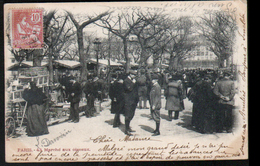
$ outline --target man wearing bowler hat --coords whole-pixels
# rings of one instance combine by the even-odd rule
[[[116,115],[114,117],[113,127],[119,127],[121,125],[120,118],[120,114],[123,114],[124,112],[124,95],[123,90],[124,92],[123,81],[122,77],[123,76],[115,74],[117,75],[112,75],[113,81],[111,81],[111,83],[109,91],[109,95],[111,99],[111,113]]]
[[[133,135],[130,133],[135,131],[130,128],[130,121],[133,119],[135,112],[136,107],[139,100],[138,93],[138,89],[135,78],[137,73],[136,72],[131,70],[128,75],[126,79],[125,78],[123,83],[124,93],[124,101],[125,99],[124,105],[125,113],[124,111],[125,117],[125,134],[131,136],[129,135]]]
[[[68,100],[70,103],[70,116],[71,122],[77,123],[78,121],[79,123],[79,104],[81,97],[81,88],[80,83],[79,83],[73,78],[71,78],[70,81],[72,84],[70,91]]]

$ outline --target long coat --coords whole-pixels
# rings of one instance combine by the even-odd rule
[[[159,84],[157,82],[156,84],[152,86],[152,88],[150,92],[150,101],[151,109],[154,105],[155,109],[156,110],[160,110],[161,108],[161,88]]]
[[[48,132],[47,123],[45,119],[45,109],[44,100],[47,98],[46,95],[38,88],[34,90],[30,89],[25,89],[23,94],[23,98],[28,102],[27,107],[27,125],[26,132],[28,136],[37,136],[45,134],[46,134],[50,133]]]
[[[106,85],[105,80],[101,78],[100,77],[97,81],[97,85],[96,86],[98,87],[96,87],[99,92],[100,90],[100,95],[99,93],[98,98],[100,101],[103,100],[104,96],[105,98],[105,93]]]
[[[147,98],[147,93],[146,80],[146,76],[145,75],[141,75],[138,79],[137,77],[137,81],[136,79],[138,86],[138,93],[139,97],[142,97]]]
[[[81,87],[80,83],[76,82],[73,84],[72,85],[72,86],[70,90],[69,95],[68,101],[74,103],[79,103],[81,98]],[[71,93],[74,93],[74,96],[71,95]]]
[[[204,132],[213,132],[215,126],[214,122],[215,116],[215,109],[216,97],[211,87],[211,83],[204,80],[200,80],[195,84],[193,88],[192,88],[194,92],[193,107],[192,119],[192,123],[199,131]]]
[[[84,91],[85,94],[87,99],[87,109],[88,111],[93,110],[94,110],[94,105],[95,95],[98,93],[94,86],[94,82],[89,80],[86,84],[83,91]]]
[[[192,103],[193,101],[192,114],[192,125],[194,126],[198,126],[200,121],[200,98],[199,89],[201,88],[203,81],[201,80],[199,80],[189,91],[188,95],[189,101],[190,99]]]
[[[128,76],[124,81],[123,83],[124,91],[124,100],[125,100],[124,104],[125,116],[129,118],[130,119],[132,119],[135,113],[135,111],[137,104],[139,100],[138,93],[138,88],[137,84],[132,81]]]
[[[234,105],[234,101],[235,89],[234,83],[233,81],[229,79],[224,78],[216,82],[216,84],[214,88],[214,93],[218,96],[219,100],[220,105],[221,104]],[[223,97],[227,97],[229,98],[228,100],[224,100]]]
[[[183,98],[183,89],[181,81],[171,81],[170,84],[169,82],[165,91],[166,103],[165,110],[180,111],[182,111],[184,109]]]
[[[114,81],[116,82],[111,83],[109,91],[109,96],[111,99],[111,113],[122,114],[124,113],[124,91],[123,82],[118,81]]]

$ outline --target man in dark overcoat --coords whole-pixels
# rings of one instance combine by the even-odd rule
[[[109,91],[109,96],[111,99],[111,113],[114,114],[115,114],[113,125],[114,128],[119,126],[121,124],[120,119],[120,114],[123,114],[124,112],[124,93],[123,80],[120,76],[117,78],[113,78],[113,82],[112,80]]]
[[[124,101],[125,119],[125,134],[129,135],[133,135],[129,132],[134,132],[130,127],[130,121],[133,119],[135,112],[136,107],[139,100],[138,93],[138,87],[136,83],[135,77],[136,73],[135,71],[130,71],[129,75],[127,77],[124,81],[123,83],[124,91],[124,97],[125,103]]]
[[[95,93],[94,88],[93,78],[89,78],[85,86],[83,91],[84,91],[87,101],[87,107],[85,111],[85,116],[88,118],[92,116],[93,116],[93,115],[95,111],[94,105],[95,95],[94,97]]]
[[[90,117],[95,115],[96,111],[94,104],[95,100],[96,99],[101,99],[101,94],[100,87],[98,81],[98,77],[94,77],[93,79],[89,79],[84,89],[84,93],[85,93],[87,100],[87,109],[85,111],[86,117]]]
[[[197,81],[193,87],[189,90],[188,95],[187,94],[189,101],[190,99],[193,104],[192,109],[192,116],[191,125],[195,127],[198,126],[199,126],[200,120],[200,115],[199,117],[200,110],[199,112],[200,108],[200,100],[199,91],[201,87],[203,82],[202,78],[198,77]]]
[[[104,79],[101,77],[99,77],[97,81],[97,85],[96,83],[97,87],[96,87],[98,90],[98,99],[101,103],[102,102],[105,96],[105,92],[106,86],[105,79]]]
[[[71,78],[71,76],[67,76],[66,73],[63,73],[63,74],[60,79],[61,80],[59,80],[61,85],[65,87],[65,91],[64,89],[65,93],[65,97],[64,95],[65,99],[67,99],[69,95],[69,90],[71,86],[70,80]]]
[[[230,79],[230,73],[226,72],[223,73],[224,77],[215,83],[214,92],[217,95],[218,99],[218,107],[216,113],[216,122],[217,132],[221,132],[221,130],[225,129],[228,133],[233,131],[232,130],[233,125],[232,112],[233,106],[234,104],[235,88],[234,82]]]
[[[70,103],[70,116],[71,122],[77,123],[78,121],[79,123],[79,104],[81,97],[81,86],[79,82],[78,82],[73,78],[69,81],[73,84],[72,85],[70,89],[68,100]]]

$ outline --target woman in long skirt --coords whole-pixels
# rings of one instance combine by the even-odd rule
[[[48,132],[47,123],[45,119],[45,105],[44,103],[47,98],[45,94],[38,88],[34,82],[32,82],[30,83],[31,89],[25,89],[23,94],[23,98],[27,101],[27,125],[26,132],[28,136],[37,136],[45,134],[46,134],[50,133]]]
[[[193,90],[195,94],[194,98],[192,102],[193,102],[192,124],[199,132],[204,133],[210,133],[214,132],[215,124],[214,125],[215,115],[215,110],[214,106],[216,101],[216,97],[213,93],[212,87],[211,76],[209,75],[205,75],[203,79],[197,82],[193,88]]]

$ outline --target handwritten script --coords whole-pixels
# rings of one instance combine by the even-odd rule
[[[36,137],[37,143],[35,146],[39,148],[46,147],[47,147],[55,143],[56,142],[57,142],[68,135],[70,132],[71,134],[71,130],[66,130],[62,133],[60,133],[60,135],[52,139],[46,138],[42,138],[41,141],[39,137]]]
[[[130,144],[133,142],[125,142],[123,138],[124,144],[120,143],[110,142],[112,141],[104,142],[96,141],[106,137],[102,136],[98,136],[97,139],[91,139],[96,146],[85,148],[58,148],[24,149],[18,148],[17,151],[18,153],[12,155],[12,161],[29,161],[33,160],[40,161],[103,161],[137,161],[176,160],[191,160],[202,159],[206,160],[223,159],[227,159],[241,156],[244,152],[242,151],[244,150],[238,151],[223,142],[215,144],[211,143],[205,144],[200,144],[198,143],[194,144],[190,142],[179,144],[181,143],[177,143],[171,142],[164,145],[153,146],[148,144],[148,146],[143,144]],[[144,141],[149,142],[150,140],[144,136],[144,138],[138,137],[129,136],[128,140],[129,139],[135,139],[136,143],[141,143]],[[113,138],[108,136],[109,140]]]

